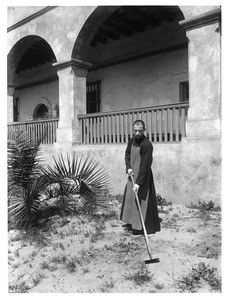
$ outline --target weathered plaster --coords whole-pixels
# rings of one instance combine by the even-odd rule
[[[187,125],[187,138],[178,144],[155,144],[153,168],[157,193],[159,193],[169,201],[180,203],[196,202],[202,200],[220,202],[221,164],[221,150],[220,139],[211,136],[219,136],[220,130],[220,37],[218,23],[213,24],[206,24],[202,27],[189,30],[187,34],[189,41],[189,60],[190,104]],[[138,48],[132,48],[125,52],[116,52],[111,50],[121,46],[113,43],[104,48],[101,57],[97,56],[88,47],[93,34],[89,29],[96,30],[97,12],[102,11],[96,7],[59,7],[8,33],[8,49],[16,52],[14,66],[8,66],[12,73],[23,52],[39,37],[44,38],[52,48],[58,63],[69,61],[72,57],[82,59],[81,55],[91,55],[92,61],[97,59],[114,59],[114,55],[121,54],[122,58],[129,54],[140,53],[145,49],[139,38]],[[187,68],[187,53],[180,51],[178,56],[171,52],[156,57],[142,59],[137,62],[132,61],[122,66],[117,65],[105,71],[101,70],[89,76],[104,76],[104,89],[108,105],[102,109],[115,109],[117,102],[117,95],[122,96],[122,103],[128,101],[128,108],[138,104],[137,97],[143,101],[139,106],[149,103],[156,105],[154,92],[166,101],[170,98],[175,100],[175,85],[186,76]],[[53,153],[68,151],[73,151],[86,155],[90,154],[107,167],[112,183],[112,193],[123,193],[126,178],[124,160],[125,145],[80,145],[71,147],[73,142],[77,142],[80,133],[77,118],[77,114],[85,113],[86,77],[80,76],[76,77],[73,69],[58,70],[60,85],[60,130],[58,130],[58,144],[54,146],[43,146],[44,155],[49,163]],[[186,20],[212,10],[219,6],[180,6]],[[148,51],[154,43],[159,48],[164,45],[158,36],[151,31],[145,44]],[[172,45],[173,41],[177,43],[179,39],[183,41],[184,35],[180,34],[181,26],[178,31],[168,34],[165,44]],[[167,35],[166,26],[162,26],[160,35]],[[176,68],[170,69],[171,65],[163,64],[168,59]],[[103,17],[108,16],[112,9],[108,8]],[[94,21],[88,26],[84,26],[89,19]],[[121,94],[124,86],[129,93]],[[123,86],[118,79],[121,73]],[[20,47],[12,48],[19,41]],[[161,81],[157,81],[157,75],[161,75]],[[135,84],[140,80],[142,88]],[[153,89],[149,88],[154,81]],[[160,73],[163,68],[167,72]],[[136,85],[135,93],[131,94]],[[113,80],[113,90],[110,88]],[[134,41],[129,39],[130,45]],[[111,102],[111,97],[116,100]],[[132,99],[136,93],[136,99]],[[128,41],[120,40],[121,43]],[[141,69],[142,75],[138,74]],[[110,96],[108,91],[113,92]],[[116,83],[114,87],[114,78]],[[171,88],[174,83],[174,89]]]
[[[7,20],[7,27],[9,27],[20,21],[29,16],[39,11],[45,7],[43,6],[10,6],[8,7],[7,8],[8,15]]]
[[[188,80],[188,56],[187,49],[183,49],[164,54],[164,53],[154,56],[102,69],[88,73],[87,79],[90,81],[101,80],[101,111],[109,111],[121,109],[125,109],[143,107],[166,104],[175,103],[179,102],[179,82]]]
[[[211,24],[205,24],[203,27],[190,29],[187,33],[189,40],[189,76],[190,92],[188,118],[186,125],[186,132],[188,137],[193,137],[220,136],[221,132],[220,118],[221,112],[221,60],[220,58],[221,54],[220,31],[218,22]]]
[[[13,97],[8,95],[7,98],[7,122],[13,122]]]
[[[50,117],[54,116],[53,115],[52,106],[59,103],[59,102],[58,80],[53,82],[41,84],[37,86],[33,86],[28,88],[16,90],[15,94],[14,95],[15,98],[19,98],[19,121],[21,121],[32,120],[33,118],[34,111],[37,105],[41,104],[45,104],[48,108]]]
[[[220,140],[216,139],[198,139],[189,140],[191,139],[175,144],[153,144],[154,148],[152,170],[153,170],[156,192],[166,198],[166,200],[175,203],[189,204],[191,201],[195,203],[199,200],[207,202],[211,200],[220,204],[221,198],[221,173],[220,169],[221,165],[221,150]],[[56,155],[60,153],[64,155],[74,152],[78,155],[89,156],[99,161],[101,165],[105,167],[111,180],[111,193],[115,194],[119,193],[123,194],[125,185],[127,178],[125,171],[125,166],[124,157],[126,145],[124,144],[116,145],[105,144],[101,145],[79,145],[76,147],[69,148],[66,146],[43,146],[43,154],[49,164],[53,165],[52,154]]]
[[[197,16],[201,14],[203,14],[218,8],[221,7],[218,5],[206,6],[188,6],[190,5],[182,6],[183,5],[179,6],[186,20]]]
[[[46,40],[53,50],[58,62],[65,61],[71,59],[73,47],[77,36],[83,25],[88,17],[93,11],[97,7],[87,6],[62,6],[54,9],[39,17],[8,33],[8,53],[16,43],[20,40],[28,35],[28,31],[30,34],[34,34]],[[71,32],[71,34],[66,34],[66,32]]]
[[[59,98],[60,116],[58,130],[57,135],[57,139],[58,143],[68,143],[72,144],[80,142],[80,128],[79,124],[78,115],[86,113],[86,80],[87,70],[71,65],[65,68],[58,69],[59,83]]]

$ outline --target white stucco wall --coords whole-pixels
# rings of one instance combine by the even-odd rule
[[[188,66],[187,49],[177,50],[169,53],[164,53],[154,56],[148,57],[135,61],[125,63],[91,72],[88,75],[88,81],[101,80],[101,111],[107,111],[143,107],[180,102],[179,101],[179,82],[188,80]]]
[[[30,88],[20,89],[15,91],[15,98],[19,98],[19,121],[23,121],[32,120],[35,108],[40,104],[45,104],[47,107],[51,118],[51,116],[53,111],[53,105],[58,104],[59,100],[58,91],[58,81],[54,81],[54,82],[45,83],[40,85],[34,86],[28,87]]]
[[[174,203],[191,204],[189,202],[198,203],[198,200],[209,202],[210,200],[220,205],[221,199],[221,144],[219,139],[211,139],[189,141],[185,139],[180,143],[157,143],[153,144],[153,160],[152,169],[154,177],[156,192],[166,198],[166,200]],[[89,156],[98,161],[106,170],[111,181],[110,190],[111,194],[123,194],[127,178],[125,167],[125,154],[126,144],[78,145],[74,147],[59,146],[57,144],[53,145],[43,145],[42,150],[43,156],[48,164],[52,166],[54,161],[52,156],[55,156],[61,153],[65,158],[67,153],[70,154],[75,152],[75,154],[84,157]]]

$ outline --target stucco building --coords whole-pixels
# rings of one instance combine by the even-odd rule
[[[132,134],[132,121],[141,117],[146,123],[148,137],[154,144],[154,158],[153,169],[157,192],[170,201],[187,203],[202,200],[220,202],[221,170],[221,8],[217,6],[112,6],[58,6],[40,7],[8,7],[8,132],[9,136],[14,128],[28,129],[32,135],[38,136],[45,133],[43,152],[47,161],[51,163],[53,154],[60,152],[75,152],[94,156],[108,169],[111,179],[111,193],[123,193],[126,178],[124,160],[124,153],[127,140]]]

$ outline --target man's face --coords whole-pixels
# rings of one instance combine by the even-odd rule
[[[143,125],[142,124],[138,125],[135,124],[133,128],[134,132],[134,135],[136,139],[137,139],[141,138],[144,134],[145,129],[143,129]]]

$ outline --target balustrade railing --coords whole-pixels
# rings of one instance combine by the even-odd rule
[[[45,144],[52,144],[57,141],[56,140],[56,132],[58,125],[58,123],[59,119],[49,119],[45,120],[39,120],[31,121],[17,122],[9,123],[8,126],[8,139],[12,138],[15,131],[27,131],[30,139],[42,139],[42,143]]]
[[[165,105],[150,107],[136,109],[132,109],[112,112],[96,113],[82,115],[78,115],[81,129],[81,142],[86,144],[105,143],[126,143],[133,134],[132,124],[135,120],[140,119],[144,121],[146,125],[146,136],[153,142],[177,142],[181,141],[182,137],[185,137],[186,131],[186,122],[188,110],[188,102],[182,102],[169,105]]]
[[[188,111],[188,102],[184,102],[174,104],[157,106],[135,109],[124,110],[109,112],[87,114],[78,116],[80,122],[81,132],[81,142],[86,144],[119,143],[126,143],[133,134],[132,123],[138,119],[142,119],[146,125],[146,135],[153,143],[162,142],[179,142],[186,134],[186,122]],[[53,144],[56,140],[56,133],[58,126],[58,119],[49,119],[45,120],[41,120],[18,122],[8,123],[8,139],[11,139],[15,131],[27,131],[30,138],[41,139],[43,144]]]

